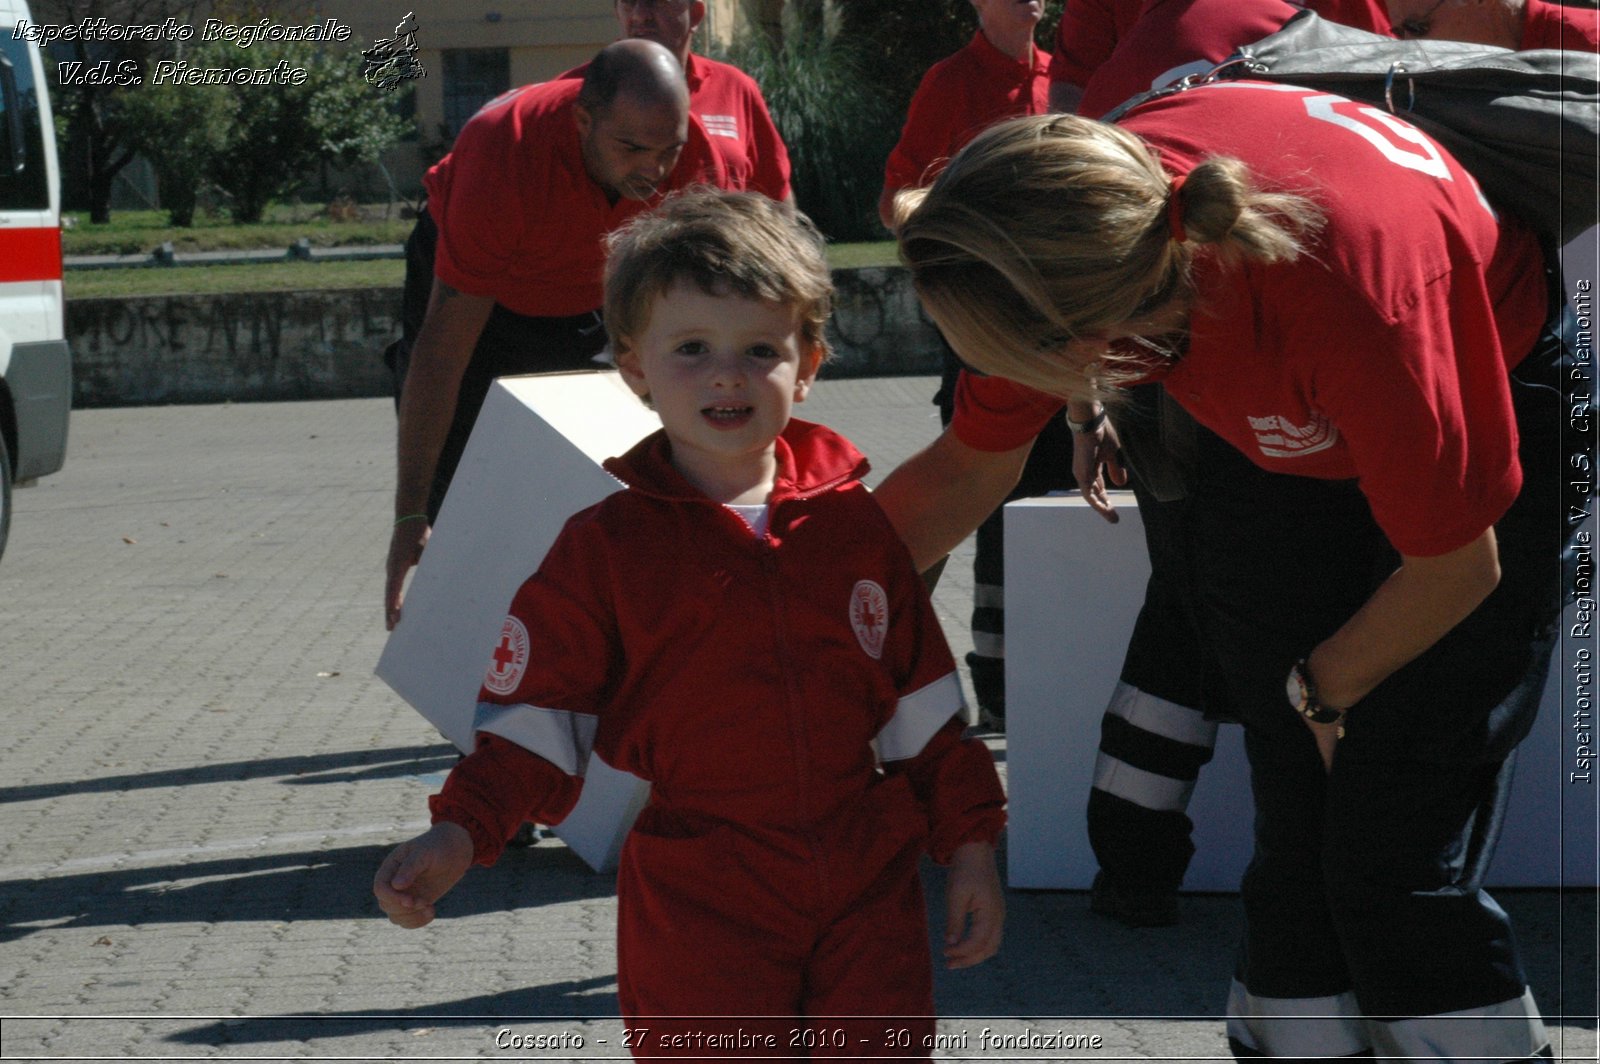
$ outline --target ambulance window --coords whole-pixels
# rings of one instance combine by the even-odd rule
[[[0,34],[0,210],[48,210],[49,200],[38,94],[40,87],[35,80],[26,42],[9,40],[9,34]]]

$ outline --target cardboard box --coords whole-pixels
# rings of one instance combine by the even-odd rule
[[[1085,812],[1096,759],[1102,715],[1116,682],[1149,572],[1141,525],[1131,493],[1115,493],[1121,522],[1109,525],[1078,496],[1021,500],[1006,506],[1005,545],[1006,571],[1029,576],[1006,585],[1007,766],[1010,819],[1007,846],[1009,882],[1012,887],[1088,889],[1097,867],[1087,836]],[[1517,774],[1489,882],[1500,887],[1595,886],[1595,787],[1573,785],[1562,749],[1570,731],[1571,710],[1563,711],[1563,684],[1572,702],[1572,662],[1582,662],[1583,647],[1566,638],[1558,648],[1534,731],[1519,748]],[[1214,760],[1202,770],[1189,806],[1196,852],[1183,885],[1191,891],[1235,891],[1252,849],[1253,808],[1240,726],[1221,725]],[[1570,610],[1562,630],[1572,633],[1574,616]]]
[[[404,603],[402,619],[390,637],[377,665],[377,674],[463,751],[471,748],[477,694],[512,597],[524,579],[537,569],[568,517],[622,488],[600,465],[605,458],[621,454],[659,426],[659,420],[630,392],[615,371],[504,377],[491,387]],[[555,833],[595,870],[614,869],[624,836],[650,793],[647,783],[607,765],[592,757],[580,802]]]

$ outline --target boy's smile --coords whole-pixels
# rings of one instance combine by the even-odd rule
[[[671,441],[674,466],[716,502],[758,503],[766,501],[775,475],[774,441],[787,425],[794,403],[804,400],[820,364],[820,352],[803,341],[794,309],[777,303],[730,294],[709,295],[693,283],[675,283],[655,301],[647,325],[639,335],[618,343],[618,366],[632,390],[650,399]]]

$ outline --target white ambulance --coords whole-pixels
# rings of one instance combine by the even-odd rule
[[[4,551],[11,518],[11,488],[59,470],[64,461],[71,396],[71,357],[64,333],[59,174],[47,82],[38,46],[19,25],[34,25],[23,0],[0,0],[0,554]]]

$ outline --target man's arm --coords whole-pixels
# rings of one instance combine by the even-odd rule
[[[991,452],[975,449],[962,442],[948,429],[938,439],[890,473],[873,494],[908,547],[919,572],[936,563],[976,529],[1018,482],[1033,441],[1011,451]]]
[[[494,304],[493,297],[467,295],[435,279],[424,321],[412,351],[400,405],[398,436],[398,468],[394,525],[386,568],[385,609],[387,627],[392,630],[399,619],[403,585],[407,571],[417,564],[432,527],[424,515],[438,459],[453,418],[461,380]]]

